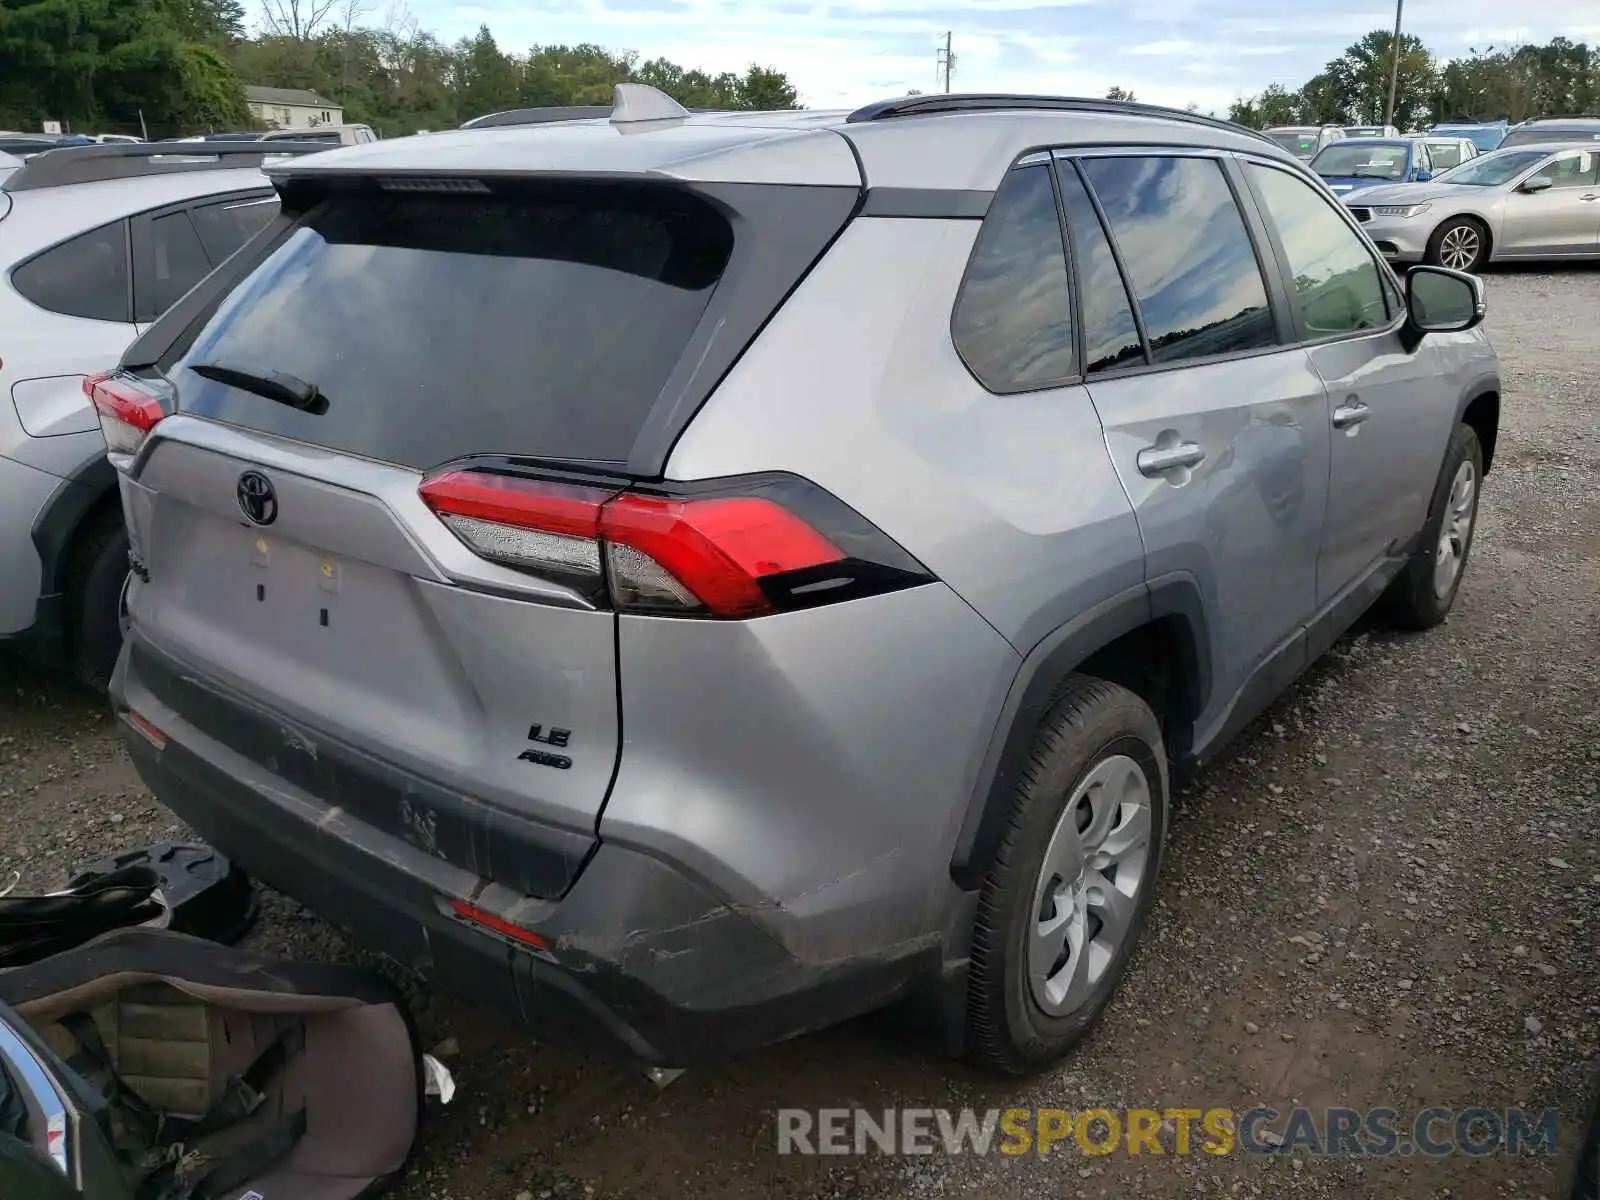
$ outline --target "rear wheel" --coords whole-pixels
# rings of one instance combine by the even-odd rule
[[[113,507],[91,517],[77,539],[67,571],[68,639],[69,664],[75,676],[88,686],[103,691],[107,686],[120,649],[126,626],[126,595],[129,571],[129,544],[120,507]]]
[[[1458,217],[1443,223],[1434,233],[1429,242],[1427,260],[1432,264],[1467,272],[1477,272],[1487,261],[1489,246],[1487,229],[1479,222],[1470,218]]]
[[[1119,981],[1152,902],[1161,858],[1167,811],[1167,777],[1159,723],[1144,701],[1124,687],[1088,677],[1074,677],[1046,716],[1013,801],[1009,824],[980,897],[969,978],[967,1043],[973,1056],[987,1065],[1018,1074],[1036,1069],[1061,1057],[1098,1019]]]

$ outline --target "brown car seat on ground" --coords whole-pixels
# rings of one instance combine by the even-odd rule
[[[408,1012],[396,988],[369,972],[318,964],[274,963],[243,952],[163,930],[123,930],[29,966],[0,973],[0,999],[11,1005],[86,1087],[85,1101],[131,1197],[194,1200],[350,1200],[368,1193],[402,1168],[412,1146],[421,1109],[420,1055]]]

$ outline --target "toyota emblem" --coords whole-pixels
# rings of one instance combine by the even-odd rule
[[[272,524],[278,515],[278,504],[275,489],[270,480],[262,473],[252,470],[244,473],[240,476],[237,487],[237,498],[241,512],[253,525],[264,526]]]

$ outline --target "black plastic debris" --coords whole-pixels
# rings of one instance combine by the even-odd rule
[[[259,907],[257,895],[244,871],[215,849],[204,845],[163,842],[103,859],[79,870],[69,883],[69,889],[85,886],[95,877],[107,877],[132,868],[143,868],[156,872],[160,897],[166,908],[166,917],[152,924],[218,943],[232,944],[242,938],[254,922]]]

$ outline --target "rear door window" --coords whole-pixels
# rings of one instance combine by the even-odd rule
[[[150,224],[150,246],[148,267],[136,281],[137,303],[142,319],[152,319],[162,313],[209,273],[211,266],[196,230],[187,213],[180,211],[154,218]]]
[[[1264,281],[1244,220],[1219,162],[1207,157],[1130,156],[1082,159],[1082,167],[1107,218],[1135,294],[1155,363],[1169,362],[1266,348],[1276,344],[1276,331]]]
[[[1075,375],[1070,302],[1063,237],[1048,164],[1015,168],[1004,178],[981,228],[952,316],[952,335],[957,349],[973,374],[992,392],[1011,392],[1053,386]]]
[[[576,184],[482,195],[381,192],[339,193],[312,208],[285,240],[228,296],[173,371],[183,409],[383,461],[425,468],[477,452],[526,455],[580,462],[622,462],[698,324],[730,254],[734,238],[726,219],[704,202],[673,189]],[[320,413],[302,411],[182,369],[201,361],[255,373],[285,372],[316,387],[327,402]]]
[[[197,206],[190,211],[200,239],[213,266],[220,264],[269,223],[278,212],[277,197],[253,198],[239,198]]]
[[[40,307],[59,314],[113,322],[130,322],[129,258],[126,222],[117,221],[72,238],[40,254],[16,268],[10,279],[19,293]]]

